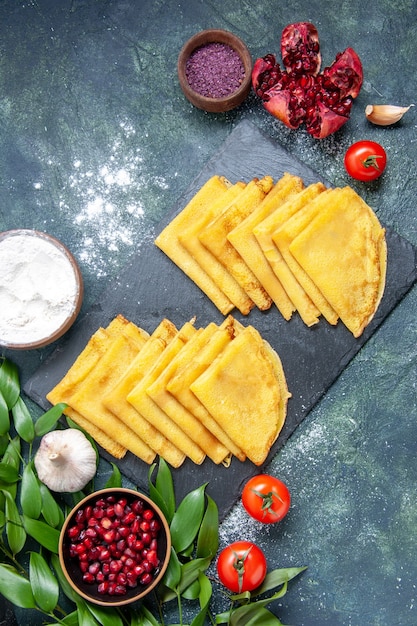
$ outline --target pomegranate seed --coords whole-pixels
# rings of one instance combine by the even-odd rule
[[[109,584],[108,581],[102,581],[98,586],[97,590],[99,594],[104,594],[108,593]]]
[[[123,561],[119,560],[112,560],[110,563],[110,572],[115,573],[120,572],[123,566]]]
[[[95,581],[95,576],[89,572],[86,572],[83,576],[83,582],[84,582],[88,584],[93,584]]]
[[[145,571],[143,564],[139,563],[134,566],[132,571],[136,576],[137,577],[141,576]]]
[[[141,517],[136,517],[134,521],[132,523],[130,529],[131,533],[136,534],[138,534],[140,530]]]
[[[113,518],[115,515],[114,505],[111,505],[107,507],[105,513],[109,518]]]
[[[78,526],[74,526],[68,529],[68,536],[73,539],[78,537],[79,532],[79,528]]]
[[[96,561],[96,562],[91,563],[88,568],[88,570],[91,574],[96,575],[98,575],[97,574],[101,568],[101,566],[100,562]]]
[[[116,537],[116,531],[115,529],[111,529],[104,533],[103,534],[103,540],[108,544],[110,544],[114,542]]]
[[[158,533],[161,527],[161,525],[159,521],[155,519],[153,519],[150,523],[150,531],[155,534]]]
[[[152,539],[152,535],[148,532],[144,532],[142,535],[142,540],[145,545],[149,545],[151,543]]]
[[[125,539],[120,539],[116,544],[117,549],[121,552],[122,552],[126,549],[127,545],[127,543]]]
[[[102,546],[100,550],[99,559],[101,561],[106,561],[110,560],[110,553],[109,549]]]
[[[149,550],[147,554],[147,559],[152,565],[156,567],[158,565],[159,561],[157,554],[158,553],[154,550]]]
[[[150,509],[146,509],[143,513],[143,518],[148,521],[154,518],[154,512]]]
[[[101,527],[105,529],[110,529],[112,526],[112,521],[108,517],[104,517],[101,521]]]
[[[143,566],[146,572],[150,573],[155,569],[153,564],[149,561],[148,560],[144,560],[143,562]]]
[[[115,582],[109,582],[108,587],[108,594],[111,595],[115,595],[115,592],[117,585]]]
[[[153,578],[151,574],[147,572],[146,573],[142,575],[140,579],[140,583],[145,586],[151,583]]]
[[[144,504],[142,500],[138,499],[138,500],[133,501],[131,507],[133,511],[137,514],[141,514],[144,508]]]
[[[123,516],[125,512],[125,507],[124,509],[123,505],[119,502],[114,505],[114,513],[117,517],[121,517]]]
[[[122,518],[122,522],[127,525],[130,525],[134,521],[136,516],[135,515],[133,512],[134,511],[130,511]]]

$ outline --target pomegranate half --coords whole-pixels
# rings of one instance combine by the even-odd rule
[[[359,93],[363,79],[363,71],[360,59],[356,52],[350,47],[337,54],[333,63],[320,72],[321,63],[320,46],[317,28],[310,22],[298,22],[286,26],[283,30],[281,38],[281,54],[284,68],[282,70],[274,54],[268,54],[255,61],[252,73],[252,83],[255,93],[262,99],[265,109],[291,129],[297,129],[304,123],[307,131],[315,138],[321,139],[335,132],[348,121],[353,101]]]

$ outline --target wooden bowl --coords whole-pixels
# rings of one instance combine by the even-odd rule
[[[228,111],[233,109],[240,105],[247,97],[251,88],[252,59],[249,50],[241,39],[232,33],[228,31],[220,29],[204,30],[196,34],[185,43],[180,52],[177,65],[179,83],[184,94],[191,103],[198,108],[208,112],[220,113]],[[239,87],[222,97],[209,97],[198,92],[190,86],[189,80],[187,76],[187,64],[192,54],[198,49],[215,43],[222,44],[231,48],[234,52],[238,54],[243,65],[244,71],[244,75]],[[201,78],[204,79],[203,73]]]
[[[169,562],[171,550],[171,539],[168,522],[159,507],[146,495],[132,489],[120,488],[108,488],[96,491],[83,499],[74,507],[66,519],[61,530],[59,544],[59,559],[64,574],[68,582],[75,591],[85,599],[98,605],[118,607],[129,604],[140,600],[154,589],[162,579]],[[153,514],[152,520],[157,521],[160,527],[157,533],[157,553],[159,564],[152,573],[152,581],[142,584],[139,578],[133,583],[137,586],[126,586],[126,592],[121,595],[113,593],[99,592],[99,582],[85,582],[83,569],[80,565],[80,557],[73,555],[74,547],[79,541],[74,539],[74,534],[78,529],[78,525],[91,528],[96,526],[83,520],[80,511],[86,511],[86,507],[94,507],[98,501],[108,502],[108,498],[117,503],[124,501],[131,507],[132,503],[141,501],[145,510],[150,510]],[[106,561],[113,574],[116,569],[115,561],[127,562],[121,553],[113,553]],[[112,516],[106,513],[106,520],[110,519],[112,523],[110,530],[125,525],[125,519],[119,515]],[[144,542],[142,530],[130,528],[140,541]],[[112,545],[107,543],[104,537],[99,533],[101,545],[105,548]],[[120,548],[117,542],[124,537],[117,535],[118,539],[113,539],[113,545]],[[89,553],[88,563],[97,563]],[[133,545],[129,534],[126,548]],[[134,549],[139,556],[139,548],[135,545]],[[140,515],[136,510],[136,517],[143,519]],[[117,565],[117,575],[121,571]],[[104,516],[102,518],[104,527]]]
[[[51,235],[33,229],[15,229],[0,233],[0,262],[11,275],[9,281],[5,273],[0,279],[6,283],[0,285],[0,345],[6,348],[16,350],[28,350],[47,346],[62,336],[74,323],[81,309],[83,298],[83,279],[76,260],[64,244]],[[13,311],[13,319],[8,318],[10,311]]]

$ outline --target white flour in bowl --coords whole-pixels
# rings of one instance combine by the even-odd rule
[[[0,239],[0,343],[7,345],[14,345],[40,341],[53,333],[61,327],[74,310],[78,288],[74,269],[68,257],[51,241],[33,233],[19,231]]]

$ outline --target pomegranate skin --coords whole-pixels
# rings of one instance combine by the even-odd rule
[[[254,62],[252,74],[252,83],[255,93],[262,99],[264,108],[288,127],[295,130],[305,123],[306,131],[316,139],[322,139],[337,131],[348,121],[353,100],[359,94],[363,79],[363,71],[360,59],[356,52],[350,47],[337,54],[333,63],[320,72],[321,60],[318,32],[315,26],[309,22],[298,22],[285,27],[282,33],[281,44],[281,52],[285,69],[282,69],[273,54],[268,54]]]
[[[288,25],[283,29],[281,39],[281,54],[284,66],[287,70],[301,75],[306,74],[315,76],[319,73],[321,62],[320,46],[317,28],[311,22],[296,22]]]

